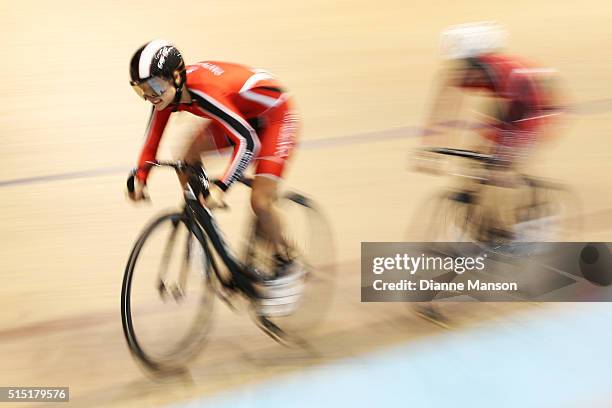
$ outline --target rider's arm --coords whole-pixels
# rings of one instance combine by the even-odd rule
[[[448,126],[457,119],[462,100],[462,90],[458,87],[454,81],[453,73],[443,71],[438,73],[435,79],[433,91],[430,98],[431,102],[428,114],[425,121],[425,127],[422,134],[421,140],[421,144],[425,146],[442,145],[447,144],[448,132]]]
[[[170,109],[165,109],[161,111],[156,111],[153,106],[145,134],[146,139],[140,155],[139,157],[138,164],[139,169],[136,176],[141,182],[145,183],[148,176],[149,171],[150,170],[144,167],[147,161],[151,161],[155,160],[160,141],[172,110]]]
[[[241,177],[253,157],[257,155],[261,144],[255,131],[248,123],[231,101],[220,93],[205,92],[197,90],[190,90],[199,106],[203,110],[206,115],[214,120],[222,126],[228,136],[234,144],[234,148],[231,161],[222,178],[215,182],[223,191],[227,190],[231,184]]]

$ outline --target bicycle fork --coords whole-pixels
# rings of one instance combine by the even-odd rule
[[[245,269],[236,259],[218,228],[211,212],[200,204],[198,200],[186,189],[185,196],[187,206],[193,217],[201,226],[206,233],[206,235],[212,243],[213,247],[223,262],[227,267],[232,277],[232,282],[250,298],[255,299],[257,296],[252,279],[246,274]],[[226,286],[228,285],[220,278],[220,281]]]
[[[188,233],[185,242],[185,248],[184,257],[182,258],[181,267],[176,283],[172,285],[168,285],[166,280],[173,250],[175,245],[178,228],[180,224],[180,219],[174,219],[172,222],[172,230],[166,243],[158,272],[157,287],[160,296],[165,300],[170,293],[176,301],[182,300],[186,291],[187,279],[187,274],[192,256],[191,251],[192,235]]]

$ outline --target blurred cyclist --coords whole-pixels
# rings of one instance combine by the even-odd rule
[[[266,283],[266,290],[259,293],[267,302],[260,302],[260,314],[275,314],[274,305],[276,299],[282,305],[287,285],[301,285],[303,269],[295,259],[283,238],[281,217],[275,203],[278,195],[278,185],[297,140],[300,116],[293,110],[290,96],[269,72],[227,62],[205,61],[186,66],[178,49],[166,40],[153,40],[139,48],[132,57],[130,64],[131,85],[138,95],[153,105],[146,132],[146,140],[139,158],[134,192],[128,195],[135,201],[145,198],[148,173],[145,163],[154,160],[166,125],[172,112],[185,111],[212,121],[194,137],[183,158],[187,163],[199,165],[202,153],[230,147],[234,150],[230,162],[223,176],[211,183],[208,197],[199,196],[203,205],[210,209],[225,207],[224,197],[226,192],[243,174],[250,163],[255,163],[255,178],[252,186],[251,205],[258,220],[258,229],[276,248],[276,279]],[[181,179],[184,186],[187,180]]]
[[[479,113],[483,121],[479,126],[480,134],[493,144],[489,152],[508,165],[525,156],[560,112],[560,108],[557,104],[555,82],[557,72],[553,69],[538,67],[518,57],[501,53],[506,37],[506,32],[495,23],[484,22],[458,25],[446,29],[441,36],[441,45],[443,57],[448,61],[445,77],[441,82],[428,123],[428,134],[435,134],[441,127],[457,125],[451,121],[453,113],[459,110],[461,93],[483,93],[495,100],[486,110],[488,114]],[[423,141],[427,144],[427,135]]]
[[[556,70],[537,67],[518,57],[507,55],[501,52],[506,38],[506,32],[495,23],[485,22],[458,25],[446,29],[441,36],[442,53],[448,64],[434,101],[423,143],[430,146],[436,138],[436,134],[446,133],[448,128],[456,127],[459,122],[452,120],[460,107],[462,95],[480,93],[489,96],[489,105],[478,116],[483,119],[475,127],[483,138],[476,149],[494,156],[498,165],[488,169],[488,178],[491,185],[511,187],[516,185],[516,170],[522,165],[537,143],[546,135],[550,125],[554,124],[561,111],[557,101]],[[436,170],[439,165],[436,156],[421,151],[417,156],[417,167]]]
[[[473,169],[475,173],[462,178],[459,190],[467,197],[478,191],[477,199],[482,208],[493,209],[498,214],[497,225],[491,226],[485,237],[474,237],[479,240],[512,240],[519,239],[517,211],[522,201],[529,200],[518,187],[519,183],[518,171],[537,143],[541,141],[562,110],[558,107],[555,70],[537,67],[520,58],[502,53],[507,33],[495,23],[484,22],[458,25],[446,29],[441,36],[441,51],[446,62],[422,140],[423,149],[417,150],[415,159],[416,169],[437,172],[441,169],[440,156],[427,151],[427,147],[443,144],[459,144],[459,140],[448,140],[449,129],[465,126],[465,120],[457,116],[463,101],[467,95],[487,96],[488,104],[479,115],[479,123],[468,125],[482,136],[475,149],[493,156],[495,165],[488,167],[484,173],[479,169]],[[422,317],[446,327],[449,321],[431,302],[415,306],[415,311]],[[474,180],[481,180],[486,177],[486,184],[474,185]]]

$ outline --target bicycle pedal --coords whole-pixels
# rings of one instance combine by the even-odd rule
[[[278,343],[285,346],[289,345],[290,341],[289,336],[278,326],[273,322],[266,317],[262,315],[257,315],[256,321],[259,327],[269,336]]]

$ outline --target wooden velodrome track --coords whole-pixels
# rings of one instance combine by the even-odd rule
[[[612,9],[607,1],[587,1],[575,4],[552,1],[500,1],[424,2],[397,0],[280,1],[118,2],[1,1],[0,30],[3,40],[0,171],[0,263],[2,274],[0,305],[0,385],[70,385],[73,405],[150,406],[188,399],[316,364],[433,333],[440,329],[414,319],[403,304],[359,304],[359,242],[404,240],[407,226],[419,204],[443,183],[440,179],[406,171],[407,150],[416,144],[415,130],[423,121],[437,65],[438,32],[447,25],[490,18],[504,24],[511,33],[509,48],[559,70],[575,109],[562,138],[538,156],[537,172],[558,178],[574,188],[582,200],[586,224],[581,239],[609,241],[612,234],[612,197],[610,139],[612,132],[612,55],[606,47],[612,42]],[[161,172],[151,180],[152,205],[133,206],[123,197],[124,180],[140,148],[149,108],[134,95],[127,82],[127,64],[134,49],[155,36],[178,43],[187,60],[216,59],[248,63],[275,72],[294,93],[304,120],[303,149],[296,155],[287,184],[307,192],[322,204],[333,223],[341,284],[329,323],[316,343],[320,354],[315,358],[284,350],[256,330],[246,317],[218,307],[211,341],[189,377],[152,381],[131,360],[121,332],[119,298],[123,269],[133,238],[151,215],[180,201],[173,175]],[[184,114],[172,121],[159,157],[176,157],[195,119]],[[234,212],[219,216],[229,236],[237,236],[244,224],[247,194],[239,188],[228,197]],[[501,305],[466,305],[458,318],[463,325],[510,310],[509,306]],[[7,181],[54,175],[61,177],[12,183]],[[224,162],[215,158],[211,168],[220,169]]]

